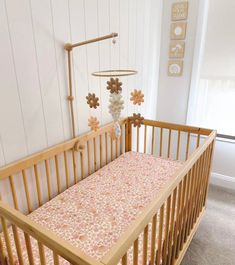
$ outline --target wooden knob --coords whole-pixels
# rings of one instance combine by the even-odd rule
[[[73,101],[74,99],[74,97],[73,96],[68,96],[67,98],[69,101]]]
[[[72,49],[72,45],[70,43],[66,43],[64,46],[64,49],[68,51],[71,51]]]
[[[76,142],[74,146],[74,150],[78,152],[80,152],[84,150],[85,149],[85,145],[81,144],[80,142]]]

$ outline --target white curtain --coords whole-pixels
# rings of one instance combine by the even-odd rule
[[[226,78],[220,79],[210,78],[201,78],[199,82],[196,100],[194,110],[191,115],[191,122],[199,126],[217,129],[219,133],[231,135],[235,135],[235,78]]]

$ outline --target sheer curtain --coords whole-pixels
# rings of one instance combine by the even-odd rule
[[[197,95],[195,103],[195,108],[191,115],[191,119],[195,125],[217,129],[218,133],[231,135],[235,135],[235,78],[201,78],[199,81]]]

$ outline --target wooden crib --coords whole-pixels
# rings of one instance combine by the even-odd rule
[[[142,263],[161,265],[180,264],[193,236],[197,229],[205,210],[211,165],[216,132],[212,130],[148,120],[144,120],[144,125],[140,128],[134,128],[128,117],[120,122],[122,131],[121,140],[112,140],[108,132],[113,124],[108,124],[97,131],[88,133],[45,150],[4,167],[0,168],[0,183],[2,191],[0,205],[1,226],[3,233],[0,243],[0,264],[14,264],[12,249],[9,233],[10,226],[14,236],[14,242],[17,253],[19,264],[24,264],[21,251],[21,243],[18,236],[19,230],[23,231],[28,253],[29,264],[35,264],[31,246],[31,238],[37,239],[41,265],[48,264],[44,252],[46,247],[52,250],[55,265],[59,264],[61,256],[71,264],[88,265],[114,265],[118,264],[126,265],[128,261],[128,250],[133,247],[133,264],[138,265],[138,248],[142,249]],[[30,220],[27,215],[66,189],[85,178],[119,156],[123,153],[131,150],[179,160],[185,160],[184,164],[176,173],[173,180],[169,182],[167,186],[159,195],[137,218],[107,254],[100,261],[88,256],[58,236]],[[138,239],[140,235],[144,235],[141,244]],[[147,256],[148,244],[152,245]],[[147,232],[151,223],[151,235]]]

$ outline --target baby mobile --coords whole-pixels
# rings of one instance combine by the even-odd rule
[[[121,112],[124,108],[124,101],[122,95],[122,87],[123,83],[119,79],[119,77],[124,76],[128,76],[137,74],[137,71],[133,70],[106,70],[104,71],[100,71],[92,73],[93,76],[100,77],[107,77],[111,78],[107,82],[107,89],[109,92],[109,107],[108,105],[109,112],[112,117],[114,123],[109,133],[112,139],[118,139],[121,135],[121,128],[119,123],[120,115],[121,117]],[[144,95],[141,90],[134,89],[131,93],[130,101],[135,105],[141,105],[144,101]],[[96,109],[100,106],[98,97],[96,97],[95,93],[89,93],[86,97],[87,103],[91,109],[92,108]],[[144,122],[144,117],[142,117],[140,113],[133,113],[133,115],[129,118],[134,127],[140,127]],[[99,127],[100,123],[96,117],[90,116],[88,120],[88,125],[93,131],[97,131]],[[116,41],[114,37],[112,43],[115,45]]]

